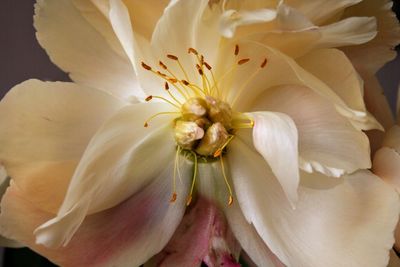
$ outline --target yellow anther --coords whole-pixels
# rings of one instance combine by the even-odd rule
[[[171,199],[170,200],[171,203],[174,203],[175,202],[177,198],[177,194],[174,192],[172,195]]]

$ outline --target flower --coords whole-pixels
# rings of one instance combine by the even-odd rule
[[[301,1],[268,1],[269,5],[261,9],[257,1],[219,1],[179,0],[168,3],[123,1],[42,0],[37,2],[35,22],[39,40],[54,62],[69,73],[75,83],[48,83],[32,80],[16,85],[0,104],[0,158],[13,180],[1,202],[0,230],[5,236],[18,240],[62,266],[137,266],[144,263],[177,266],[195,266],[204,261],[211,266],[222,262],[233,265],[241,247],[256,265],[319,266],[380,266],[386,264],[393,241],[392,231],[398,219],[398,195],[368,170],[371,165],[368,139],[362,131],[382,127],[367,111],[362,98],[362,82],[347,55],[334,47],[363,44],[373,39],[377,31],[374,18],[349,18],[341,20],[337,16],[360,1],[341,1],[337,5],[327,1],[311,1],[325,7],[321,13]],[[137,10],[151,10],[146,24]],[[313,20],[300,15],[308,9],[314,15]]]

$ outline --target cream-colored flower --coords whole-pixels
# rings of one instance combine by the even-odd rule
[[[1,203],[0,230],[4,235],[22,242],[62,266],[137,266],[144,263],[178,239],[178,255],[191,255],[183,259],[166,253],[167,262],[172,266],[197,266],[200,259],[215,265],[207,249],[197,250],[179,239],[191,241],[178,227],[189,205],[185,218],[201,205],[222,211],[223,215],[213,215],[213,221],[227,221],[236,241],[258,266],[284,265],[290,266],[384,266],[388,261],[388,252],[393,243],[392,231],[398,219],[398,197],[392,190],[367,170],[371,165],[368,139],[362,131],[382,127],[367,111],[363,101],[363,83],[346,54],[335,47],[364,44],[376,36],[375,18],[337,17],[358,1],[311,1],[315,6],[299,1],[226,1],[180,0],[166,4],[159,1],[85,0],[42,0],[37,2],[35,22],[40,42],[55,63],[68,72],[75,83],[47,83],[31,80],[14,87],[0,103],[0,158],[13,180]],[[213,249],[223,256],[230,252],[238,255],[226,236],[213,235],[208,241]],[[193,220],[201,227],[204,216]]]

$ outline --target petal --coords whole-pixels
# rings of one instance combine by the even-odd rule
[[[163,14],[164,10],[167,6],[170,0],[152,0],[148,1],[136,0],[123,0],[123,1],[127,8],[129,13],[132,25],[134,25],[134,30],[139,34],[149,40],[151,39],[152,34],[157,22]]]
[[[276,267],[285,267],[279,260],[271,251],[265,243],[258,234],[253,225],[247,222],[238,204],[234,202],[234,204],[224,209],[230,226],[236,238],[240,244],[243,249],[255,264],[255,266]]]
[[[400,259],[394,251],[395,250],[391,250],[390,253],[390,259],[389,263],[387,267],[399,267],[400,265]]]
[[[105,91],[122,98],[126,98],[133,95],[138,95],[142,94],[141,90],[137,85],[133,68],[126,56],[119,52],[121,49],[120,44],[116,44],[115,37],[110,31],[110,27],[104,20],[103,15],[92,6],[90,12],[101,25],[108,25],[107,27],[101,27],[102,33],[98,31],[99,25],[94,26],[86,19],[88,15],[82,15],[80,11],[75,7],[71,1],[67,0],[55,1],[41,0],[36,3],[35,10],[34,24],[37,31],[37,37],[39,42],[49,55],[51,60],[63,70],[69,73],[72,80],[84,85]],[[63,10],[62,14],[59,10]]]
[[[324,24],[332,18],[342,11],[347,7],[354,5],[362,1],[363,0],[339,0],[335,1],[317,0],[310,0],[306,1],[296,0],[289,0],[284,3],[294,8],[305,15],[308,18],[316,25],[320,25]]]
[[[45,212],[36,207],[28,200],[29,196],[23,195],[15,186],[8,190],[1,206],[0,226],[1,232],[20,241],[60,266],[80,266],[97,267],[114,266],[118,267],[139,266],[163,248],[171,237],[182,218],[185,208],[185,198],[178,198],[174,205],[169,202],[171,195],[171,174],[173,170],[173,160],[164,166],[164,170],[137,192],[125,201],[111,209],[88,216],[84,221],[68,245],[58,249],[49,249],[36,243],[33,234],[34,229],[45,221],[49,219],[54,215]],[[178,196],[187,196],[190,180],[186,179],[176,185]],[[189,163],[181,167],[182,176],[189,176],[193,165]]]
[[[1,123],[0,134],[0,157],[7,162],[15,162],[20,161],[27,162],[45,160],[64,160],[79,159],[90,139],[104,121],[113,113],[125,105],[117,99],[99,91],[69,83],[55,82],[43,82],[36,80],[28,80],[12,89],[0,103],[0,119]],[[13,176],[9,169],[6,164],[7,171]]]
[[[384,266],[389,260],[389,251],[393,243],[393,230],[398,219],[399,203],[398,195],[378,178],[367,171],[363,171],[339,180],[331,180],[320,177],[304,177],[304,187],[300,188],[298,205],[294,211],[285,200],[285,196],[273,177],[272,173],[261,157],[252,151],[237,139],[232,142],[228,156],[232,178],[240,206],[248,222],[252,223],[264,241],[283,263],[290,266]]]
[[[374,156],[373,163],[373,172],[381,178],[392,185],[395,186],[398,191],[400,191],[400,157],[399,153],[392,149],[385,147],[383,147],[376,152]]]
[[[145,267],[158,266],[200,266],[209,249],[213,226],[217,210],[215,206],[205,199],[199,198],[191,207],[185,215],[181,223],[177,229],[169,243],[165,247],[162,252],[155,256]]]
[[[392,148],[398,153],[400,153],[400,126],[398,125],[394,125],[390,130],[386,132],[385,138],[382,145],[388,147]]]
[[[345,17],[352,16],[376,16],[378,29],[377,30],[378,34],[374,39],[367,43],[356,47],[345,47],[343,49],[357,68],[364,69],[373,74],[383,66],[387,62],[395,58],[396,54],[393,48],[400,43],[400,27],[398,23],[398,20],[392,10],[393,1],[388,1],[364,0],[358,4],[347,9],[344,15]]]
[[[331,176],[339,176],[344,172],[350,173],[360,169],[368,168],[371,166],[369,145],[368,139],[365,134],[354,128],[348,120],[339,114],[333,105],[307,88],[295,86],[283,86],[269,89],[259,96],[258,101],[254,103],[253,110],[265,110],[284,113],[292,118],[298,130],[299,138],[299,153],[302,160],[301,166],[304,170],[309,171],[315,170]]]
[[[113,207],[128,197],[148,183],[149,179],[160,174],[164,166],[175,157],[175,146],[172,135],[170,125],[172,118],[153,120],[151,124],[150,129],[143,127],[143,122],[149,117],[160,110],[164,111],[169,109],[161,104],[135,104],[122,109],[106,123],[100,129],[90,142],[73,176],[63,203],[55,218],[38,228],[36,232],[37,242],[51,246],[58,246],[68,243],[86,215]],[[164,147],[156,153],[152,147]],[[111,178],[113,182],[109,184]]]
[[[250,114],[254,118],[253,141],[255,149],[259,152],[268,163],[283,189],[293,207],[297,201],[297,190],[299,183],[298,148],[298,134],[296,126],[292,119],[288,116],[282,113],[264,112],[258,112]]]

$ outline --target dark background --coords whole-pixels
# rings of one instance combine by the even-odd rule
[[[69,81],[68,76],[50,62],[49,58],[37,42],[35,38],[35,32],[32,25],[33,7],[35,0],[0,0],[1,7],[0,12],[0,99],[10,89],[15,85],[30,78],[35,78],[43,80],[58,81]],[[53,266],[47,260],[36,255],[27,249],[6,249],[3,254],[4,267],[36,267]],[[393,109],[396,101],[397,90],[400,79],[400,56],[394,61],[388,63],[378,74]],[[399,16],[400,13],[400,0],[394,0],[394,8]]]

